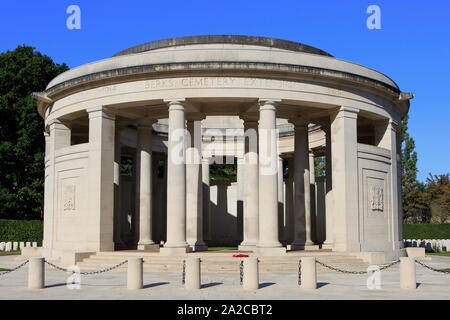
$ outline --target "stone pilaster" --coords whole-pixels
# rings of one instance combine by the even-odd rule
[[[341,107],[336,113],[331,116],[331,133],[332,165],[333,212],[333,251],[359,252],[360,248],[358,226],[358,181],[357,158],[357,115],[359,110],[351,107]]]
[[[88,171],[87,179],[88,197],[86,201],[88,205],[88,210],[86,226],[87,226],[87,250],[98,251],[114,251],[113,232],[114,203],[112,200],[114,197],[114,149],[115,117],[109,110],[104,107],[95,107],[86,110],[89,114],[89,148]]]

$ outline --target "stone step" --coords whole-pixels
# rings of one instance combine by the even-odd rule
[[[246,258],[234,258],[229,255],[219,254],[210,254],[209,256],[205,255],[200,257],[202,262],[202,272],[213,272],[217,273],[224,272],[228,273],[239,272],[239,265],[241,260]],[[147,255],[144,256],[144,262],[143,266],[144,272],[181,272],[182,268],[182,264],[186,257],[171,257],[156,255]],[[119,263],[128,258],[138,256],[139,252],[135,255],[125,254],[120,255],[103,252],[94,254],[77,264],[83,270],[99,270],[107,268]],[[260,272],[275,272],[289,273],[298,272],[298,262],[301,257],[295,256],[285,256],[283,257],[260,257]],[[340,255],[324,255],[316,257],[318,260],[333,267],[351,271],[362,271],[367,269],[368,264],[355,257]],[[322,266],[317,265],[317,272],[332,271]],[[114,270],[123,271],[127,271],[126,264]]]

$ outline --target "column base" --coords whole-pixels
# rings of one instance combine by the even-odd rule
[[[160,248],[160,254],[166,256],[183,256],[190,252],[190,248],[188,247],[164,247]]]
[[[332,243],[324,243],[321,245],[321,249],[332,249],[333,246]]]
[[[279,256],[286,255],[286,248],[282,247],[256,247],[254,251],[256,253],[259,255],[264,256]]]
[[[159,244],[154,244],[154,243],[152,244],[138,244],[137,247],[138,250],[157,250],[161,247],[160,246]]]
[[[310,244],[312,245],[304,244],[290,244],[292,245],[288,245],[288,250],[319,250],[319,245]]]
[[[189,245],[189,252],[208,251],[206,250],[208,250],[208,246],[205,244],[197,244],[195,245]]]
[[[238,248],[239,251],[250,251],[254,252],[256,249],[256,245],[247,245],[243,244],[245,245],[239,245]]]

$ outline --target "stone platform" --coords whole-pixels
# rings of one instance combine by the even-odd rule
[[[83,270],[100,270],[115,265],[131,257],[142,257],[144,260],[144,272],[182,272],[183,261],[188,257],[200,257],[202,262],[201,265],[202,272],[219,273],[238,273],[240,261],[245,258],[237,258],[232,255],[245,254],[249,256],[258,256],[260,260],[259,270],[263,273],[271,272],[282,273],[293,273],[298,272],[298,268],[299,260],[303,257],[314,257],[322,262],[336,267],[354,271],[366,270],[369,264],[358,258],[340,253],[335,253],[328,250],[308,251],[292,251],[283,256],[259,256],[251,252],[232,250],[195,252],[187,254],[183,256],[161,256],[157,250],[142,251],[132,250],[125,251],[101,252],[94,253],[76,264]],[[126,265],[115,270],[121,271],[126,270]],[[324,267],[317,266],[319,271]]]

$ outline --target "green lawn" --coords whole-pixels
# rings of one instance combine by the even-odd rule
[[[450,268],[445,268],[447,269],[439,269],[442,271],[449,272],[450,274]]]
[[[439,253],[426,253],[426,255],[432,255],[441,256],[445,256],[450,257],[450,252],[443,252]]]
[[[0,256],[4,256],[15,255],[19,255],[22,253],[19,251],[13,251],[9,252],[0,252]]]
[[[0,268],[0,272],[9,271],[12,269]]]
[[[210,246],[209,248],[208,246],[208,251],[212,251],[229,250],[236,250],[239,248],[236,246]]]

